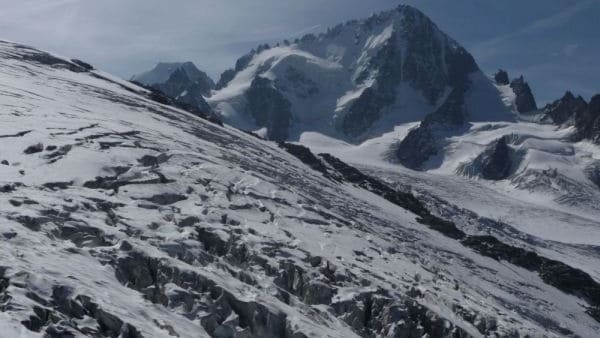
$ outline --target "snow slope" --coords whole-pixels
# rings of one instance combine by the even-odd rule
[[[345,143],[314,133],[304,133],[298,141],[316,152],[332,153],[347,162],[386,172],[393,176],[412,177],[418,184],[431,192],[463,207],[494,219],[502,219],[528,233],[543,238],[562,242],[595,245],[600,242],[600,189],[591,181],[586,171],[600,158],[600,148],[586,141],[575,143],[567,141],[572,128],[559,129],[555,126],[524,122],[481,123],[471,123],[468,130],[458,135],[451,136],[444,140],[444,148],[440,155],[429,160],[429,169],[424,172],[412,171],[390,161],[390,151],[398,141],[403,139],[416,123],[397,126],[395,130],[380,137],[368,140],[359,145]],[[499,181],[484,180],[470,165],[489,145],[502,137],[510,138],[509,144],[515,155],[510,175],[507,179]],[[496,203],[498,199],[502,200],[501,207]]]
[[[150,101],[146,91],[97,71],[84,70],[71,62],[16,44],[0,42],[0,241],[0,328],[3,335],[35,337],[273,337],[472,336],[598,336],[600,325],[588,312],[590,299],[560,290],[537,273],[508,262],[484,256],[462,243],[424,225],[413,213],[359,185],[329,178],[273,144],[232,128],[215,125],[186,112]],[[598,251],[576,247],[562,247],[560,253],[551,246],[524,244],[514,237],[515,242],[531,250],[573,263],[598,280]],[[483,225],[481,220],[471,219],[472,226]],[[431,204],[434,211],[445,203]]]

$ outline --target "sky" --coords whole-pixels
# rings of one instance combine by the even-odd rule
[[[427,14],[445,31],[472,52],[482,69],[489,73],[498,68],[506,68],[512,76],[525,75],[541,103],[553,100],[569,89],[587,98],[600,91],[600,36],[600,0],[407,0],[403,1],[377,0],[104,0],[0,0],[0,38],[26,44],[62,55],[83,59],[104,70],[126,78],[151,68],[159,61],[192,61],[216,80],[222,71],[233,66],[236,59],[261,43],[272,43],[309,33],[317,33],[346,20],[367,17],[372,13],[393,8],[402,2],[413,5]]]

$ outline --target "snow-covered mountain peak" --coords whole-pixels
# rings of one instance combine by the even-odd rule
[[[380,13],[363,20],[350,21],[334,27],[319,35],[309,34],[292,42],[286,41],[275,46],[261,45],[237,61],[235,68],[224,72],[209,103],[227,122],[241,128],[254,130],[266,127],[269,138],[297,139],[305,131],[315,131],[354,142],[380,135],[401,123],[419,121],[441,104],[452,90],[459,87],[461,91],[486,91],[488,100],[481,105],[471,107],[473,117],[486,115],[494,119],[507,119],[506,110],[501,106],[498,92],[487,78],[481,74],[471,55],[457,43],[441,31],[435,24],[419,11],[409,6],[400,6],[394,10]],[[262,83],[256,78],[262,78],[269,83]],[[269,102],[280,102],[276,106]]]
[[[187,61],[189,62],[159,62],[152,70],[136,75],[131,78],[132,80],[148,86],[152,86],[156,84],[161,84],[167,82],[169,79],[175,72],[180,71],[185,73],[191,81],[205,81],[210,84],[212,84],[211,87],[214,87],[214,82],[207,74],[199,70],[193,62]]]
[[[215,86],[214,81],[205,73],[201,71],[191,62],[184,62],[182,63],[159,63],[151,70],[141,74],[132,77],[131,81],[160,92],[160,95],[165,95],[178,104],[191,107],[205,113],[210,114],[211,109],[204,98],[210,95]]]
[[[300,49],[307,50],[318,56],[338,62],[349,69],[358,68],[364,62],[375,55],[381,47],[389,43],[404,42],[397,45],[396,49],[407,49],[410,41],[420,39],[423,44],[447,44],[455,48],[460,48],[457,43],[437,28],[435,24],[421,12],[411,6],[401,5],[395,9],[372,15],[368,18],[360,20],[353,20],[337,25],[318,35],[309,34],[295,41]],[[400,41],[393,42],[393,38]]]

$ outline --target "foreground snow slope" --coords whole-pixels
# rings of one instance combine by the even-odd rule
[[[145,91],[104,74],[22,46],[1,42],[0,51],[0,197],[0,328],[5,336],[96,337],[284,337],[423,336],[482,336],[489,333],[504,336],[598,336],[600,325],[587,313],[589,301],[550,285],[536,273],[507,262],[485,257],[461,243],[421,224],[414,214],[363,188],[323,176],[277,146],[231,128],[214,125],[185,112],[147,100]],[[558,249],[544,240],[527,242],[508,237],[506,241],[572,265],[582,256],[588,264],[576,266],[598,280],[598,250],[566,246]],[[473,216],[457,214],[457,225],[465,230],[485,224]],[[431,197],[422,197],[437,214],[445,201],[429,202]]]

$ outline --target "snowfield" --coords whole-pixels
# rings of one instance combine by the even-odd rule
[[[12,43],[0,42],[0,269],[0,333],[7,337],[394,337],[572,336],[593,337],[600,335],[600,323],[593,316],[593,295],[548,281],[554,279],[510,261],[488,257],[464,241],[427,226],[422,217],[363,184],[353,184],[347,170],[328,177],[335,163],[318,156],[323,171],[316,170],[277,145],[229,127],[218,126],[183,111],[151,101],[145,90],[81,65]],[[579,214],[576,207],[525,200],[531,195],[501,184],[490,185],[444,174],[455,170],[459,162],[469,159],[459,146],[436,172],[413,173],[391,165],[365,167],[391,143],[372,139],[358,148],[314,134],[300,138],[317,152],[329,152],[349,162],[356,162],[368,172],[414,194],[435,215],[449,220],[468,235],[491,234],[506,243],[561,262],[591,276],[590,286],[600,279],[596,208]],[[531,168],[537,148],[547,156],[576,156],[575,164],[599,156],[591,146],[576,143],[572,150],[554,142],[542,143],[532,140],[518,145],[529,150],[521,165]],[[504,132],[500,127],[455,141],[480,147]],[[528,135],[527,125],[517,124],[503,128]],[[383,137],[401,137],[402,129]],[[540,230],[539,224],[548,222],[548,231]],[[346,181],[335,177],[348,173]]]
[[[368,171],[400,180],[404,184],[420,188],[464,208],[474,211],[483,216],[506,222],[529,234],[545,239],[567,243],[597,245],[600,241],[600,190],[585,174],[585,169],[599,159],[600,149],[586,141],[575,143],[564,141],[571,131],[569,128],[559,129],[555,126],[523,122],[511,122],[471,123],[470,129],[462,134],[449,137],[441,157],[430,160],[430,167],[424,173],[410,170],[390,161],[389,152],[396,142],[403,139],[409,131],[419,123],[413,123],[396,126],[395,131],[355,146],[317,133],[303,133],[299,141],[317,153],[330,153],[347,162],[361,167]],[[488,181],[461,171],[462,166],[471,162],[491,143],[504,136],[513,138],[512,146],[519,154],[510,179],[499,181]],[[547,181],[529,185],[526,179],[532,171],[545,171],[551,179],[555,172],[569,178],[571,185],[562,185]]]

